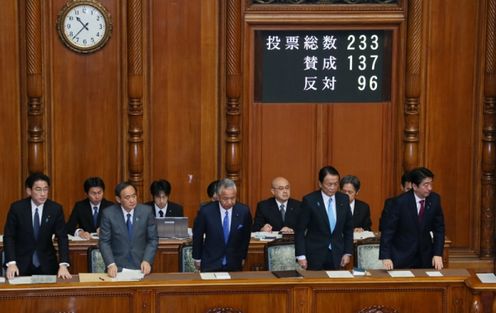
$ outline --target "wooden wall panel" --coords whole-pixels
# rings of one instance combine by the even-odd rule
[[[478,49],[480,28],[478,15],[479,1],[459,1],[438,0],[427,2],[428,10],[425,10],[429,30],[427,39],[426,60],[427,77],[423,88],[425,95],[424,106],[420,108],[421,115],[425,120],[425,124],[421,129],[421,138],[425,137],[425,147],[424,164],[435,172],[434,190],[441,194],[446,224],[447,235],[453,242],[453,247],[474,249],[477,245],[477,230],[480,224],[478,217],[479,206],[476,201],[480,192],[480,172],[476,161],[480,156],[480,112],[478,108],[480,101],[480,89],[478,65],[480,58]]]
[[[392,134],[391,109],[391,104],[344,104],[332,106],[327,125],[329,137],[327,151],[328,163],[334,165],[339,171],[342,177],[346,175],[355,175],[361,180],[361,188],[357,198],[368,203],[371,209],[372,229],[377,231],[380,216],[383,208],[384,200],[390,193],[391,182],[393,178],[386,173],[392,173],[392,164],[383,162],[391,152],[393,140]]]
[[[1,155],[0,168],[1,177],[0,186],[1,191],[0,195],[0,232],[3,233],[3,227],[4,223],[10,203],[16,200],[22,195],[24,195],[23,181],[21,173],[22,164],[21,147],[21,116],[19,52],[18,29],[19,24],[18,15],[18,1],[8,1],[3,3],[0,12],[0,95],[1,102],[0,107],[0,116],[2,120],[0,124],[0,151]]]
[[[213,0],[175,1],[156,1],[151,2],[150,18],[151,28],[150,93],[149,125],[148,129],[150,138],[150,180],[144,184],[147,192],[149,184],[154,179],[164,178],[170,181],[172,185],[171,200],[185,205],[185,214],[193,218],[201,202],[206,200],[206,188],[210,181],[217,178],[217,114],[218,110],[217,95],[217,20],[218,2]],[[148,193],[144,199],[152,198]]]
[[[74,201],[84,198],[83,181],[90,176],[101,176],[106,183],[107,188],[106,197],[114,202],[113,188],[120,179],[123,162],[121,133],[123,100],[122,95],[122,83],[126,76],[122,75],[121,40],[122,33],[121,20],[122,8],[119,1],[111,0],[101,1],[112,16],[113,30],[110,40],[102,50],[86,55],[77,54],[66,48],[59,39],[56,33],[56,18],[60,9],[67,2],[64,0],[53,0],[47,26],[45,45],[47,70],[46,95],[46,102],[48,117],[47,143],[50,148],[49,164],[53,181],[52,198],[63,204],[66,217],[70,214]]]
[[[272,196],[270,189],[273,178],[280,176],[286,177],[290,181],[292,197],[298,199],[314,188],[317,180],[315,173],[315,160],[316,154],[315,150],[319,131],[318,127],[319,109],[316,105],[276,104],[253,104],[249,111],[254,111],[251,120],[251,125],[249,131],[250,148],[248,165],[250,169],[247,179],[250,189],[248,201],[254,215],[256,203],[261,200]]]

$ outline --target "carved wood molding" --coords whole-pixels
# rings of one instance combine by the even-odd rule
[[[405,122],[403,139],[404,145],[403,168],[406,172],[418,166],[419,119],[420,94],[421,72],[421,53],[422,31],[422,0],[412,0],[408,2],[408,17],[407,40],[407,65],[405,81],[405,96],[406,94],[404,113]]]
[[[483,118],[481,162],[481,230],[480,257],[485,258],[493,258],[495,254],[494,251],[494,227],[495,215],[494,211],[495,203],[495,194],[496,144],[496,73],[496,0],[489,0],[487,14],[486,45],[484,85]]]
[[[240,96],[242,87],[241,76],[241,0],[227,0],[227,15],[226,38],[226,69],[227,73],[226,80],[226,93],[227,97],[226,110],[226,126],[225,135],[226,133],[225,161],[226,177],[235,181],[239,188],[241,165],[241,127],[240,122],[241,118],[240,107]]]
[[[35,172],[45,172],[46,168],[44,151],[45,149],[45,134],[44,132],[45,126],[43,122],[44,118],[44,109],[42,99],[42,65],[41,42],[41,0],[27,0],[25,9],[26,37],[26,62],[27,80],[26,84],[27,90],[27,118],[28,122],[27,129],[28,155],[28,162],[27,166],[30,173]]]
[[[142,44],[143,25],[142,20],[142,0],[129,0],[127,3],[128,14],[127,19],[128,29],[127,36],[128,58],[128,121],[128,170],[129,180],[136,188],[141,199],[143,195],[143,104],[142,100],[143,96],[143,67]]]

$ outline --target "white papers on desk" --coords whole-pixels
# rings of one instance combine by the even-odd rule
[[[369,238],[374,238],[375,236],[375,234],[371,231],[365,231],[361,232],[354,232],[353,234],[354,240],[361,240]]]
[[[282,234],[276,231],[277,232],[255,232],[251,233],[251,237],[262,241],[271,241],[277,239],[282,238]]]
[[[415,277],[413,273],[414,272],[408,271],[388,271],[389,275],[392,277]]]
[[[430,277],[441,277],[444,275],[439,271],[426,271],[426,275],[428,275]]]
[[[68,234],[68,239],[71,241],[86,241],[90,239],[85,239],[78,236],[75,236]]]
[[[116,278],[113,279],[113,281],[138,281],[143,279],[144,277],[144,273],[143,273],[139,270],[129,269],[123,268],[122,272],[118,272]]]
[[[90,235],[92,240],[93,239],[94,239],[98,240],[99,238],[98,233],[94,232],[96,233],[91,233]]]
[[[231,279],[231,276],[226,272],[210,272],[208,273],[200,273],[201,279],[206,280],[214,280],[227,279]]]
[[[354,277],[350,271],[347,271],[344,270],[340,271],[326,271],[326,274],[331,278],[352,278]]]
[[[496,283],[496,277],[494,273],[476,273],[477,276],[482,283]]]
[[[31,276],[19,276],[8,280],[9,282],[9,284],[15,284],[13,285],[22,284],[30,284],[32,283]]]
[[[52,283],[56,283],[56,275],[35,275],[31,276],[20,276],[9,279],[9,283],[14,285],[19,284],[33,284]]]
[[[0,277],[0,283],[5,283],[6,281],[5,277]]]

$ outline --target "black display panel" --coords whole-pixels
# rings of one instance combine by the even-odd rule
[[[391,96],[391,85],[392,31],[386,30],[291,30],[277,31],[261,30],[255,32],[255,101],[266,103],[321,103],[344,102],[380,102],[389,101]]]

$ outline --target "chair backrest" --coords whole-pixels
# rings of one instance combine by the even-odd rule
[[[106,271],[105,262],[104,264],[103,258],[97,246],[92,246],[88,248],[87,252],[87,256],[88,272],[93,273],[105,273]]]
[[[192,256],[192,242],[190,241],[184,243],[179,246],[179,263],[178,261],[179,267],[179,272],[195,272],[195,268],[194,263]]]
[[[277,239],[271,242],[268,242],[265,248],[265,264],[268,271],[276,271],[291,270],[300,269],[300,267],[296,260],[295,254],[295,250],[294,241],[283,238],[281,239]]]
[[[379,260],[379,245],[380,239],[376,238],[369,238],[367,239],[356,241],[355,248],[354,265],[365,270],[374,269],[385,269],[381,260]]]
[[[371,306],[370,306],[360,310],[358,313],[398,313],[400,312],[395,309],[381,305],[373,305]]]

